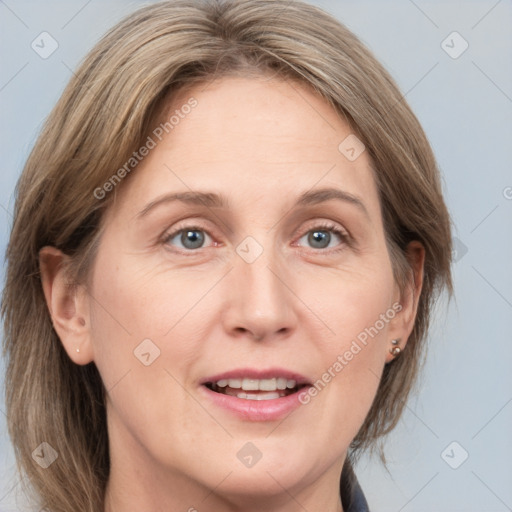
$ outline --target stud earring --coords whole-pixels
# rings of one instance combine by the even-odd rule
[[[76,348],[76,352],[79,353],[80,351],[80,349],[78,348]]]
[[[399,340],[395,339],[391,341],[392,347],[389,351],[394,357],[398,356],[401,352],[401,348],[398,346]]]

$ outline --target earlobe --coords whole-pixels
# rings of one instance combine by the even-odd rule
[[[90,336],[90,329],[88,299],[86,291],[82,286],[70,282],[67,272],[67,267],[70,257],[54,247],[46,246],[39,251],[39,264],[42,286],[48,308],[54,328],[64,348],[71,359],[77,364],[82,365],[90,363],[93,359],[93,354]]]
[[[389,341],[389,348],[386,358],[386,363],[390,362],[401,354],[404,350],[409,337],[414,327],[416,318],[419,300],[423,284],[425,253],[425,247],[418,241],[412,241],[407,248],[407,258],[409,266],[411,270],[409,274],[407,284],[400,296],[401,309],[394,319],[392,328],[390,332],[392,337]]]

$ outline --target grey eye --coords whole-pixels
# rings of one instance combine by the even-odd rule
[[[317,229],[309,230],[309,232],[302,236],[300,240],[306,238],[306,244],[315,249],[324,249],[330,247],[334,247],[336,244],[336,236],[338,239],[338,243],[342,242],[343,240],[342,236],[335,230],[331,229]],[[331,244],[332,241],[335,244]]]
[[[202,247],[205,242],[205,240],[210,237],[202,230],[198,229],[183,229],[168,237],[168,243],[172,245],[177,245],[176,239],[181,245],[181,248],[189,250],[197,249]]]
[[[330,233],[326,231],[320,231],[316,230],[312,231],[308,234],[308,242],[315,248],[323,248],[328,247],[331,237]]]

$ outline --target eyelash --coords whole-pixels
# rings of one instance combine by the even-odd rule
[[[342,230],[336,225],[330,222],[323,221],[306,231],[298,238],[299,240],[309,233],[317,231],[325,231],[333,233],[338,236],[341,242],[337,248],[329,248],[319,249],[311,248],[314,252],[318,251],[329,254],[336,253],[342,250],[347,246],[351,247],[351,237],[346,231]],[[196,249],[180,249],[170,245],[169,241],[179,234],[186,231],[200,231],[206,233],[211,238],[213,238],[209,231],[198,225],[191,225],[178,228],[169,233],[165,233],[162,238],[161,243],[169,247],[174,247],[172,250],[188,256],[192,256],[200,250],[206,247],[200,247]]]
[[[321,249],[309,248],[315,251],[318,251],[330,254],[338,252],[342,250],[347,246],[350,246],[350,237],[346,231],[342,230],[333,223],[324,221],[316,225],[304,232],[299,238],[299,240],[309,233],[317,231],[324,231],[333,233],[338,236],[341,242],[338,247],[332,248],[327,248]]]

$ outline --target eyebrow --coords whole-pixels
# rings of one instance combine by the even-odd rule
[[[297,206],[304,206],[313,205],[332,200],[338,200],[343,202],[347,202],[355,206],[363,212],[366,216],[370,216],[362,200],[358,197],[352,194],[342,190],[333,188],[324,188],[305,192],[299,198],[297,202]]]
[[[186,191],[187,192],[170,193],[162,196],[149,203],[137,214],[137,218],[144,217],[153,209],[161,205],[177,201],[192,205],[204,206],[208,208],[218,207],[223,208],[227,208],[229,204],[228,200],[224,195],[210,192]],[[369,218],[368,212],[362,200],[358,197],[354,195],[336,188],[324,188],[307,191],[301,194],[298,199],[295,206],[307,206],[314,205],[332,200],[337,200],[351,204],[355,206]]]
[[[184,202],[184,203],[192,205],[201,205],[209,208],[216,207],[227,207],[229,201],[224,196],[214,193],[208,192],[186,191],[188,192],[171,193],[164,195],[149,203],[137,214],[137,218],[143,217],[156,207],[164,204],[176,201]]]

